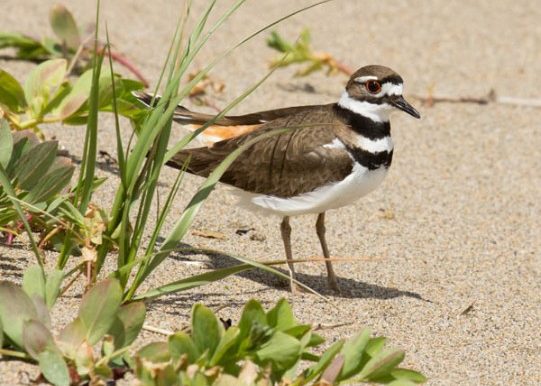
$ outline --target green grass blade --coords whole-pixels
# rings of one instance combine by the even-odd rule
[[[74,203],[78,208],[81,213],[85,213],[92,196],[93,186],[93,180],[95,172],[97,153],[97,133],[99,102],[99,81],[103,57],[102,55],[98,55],[98,38],[100,7],[100,0],[97,0],[95,25],[96,27],[94,38],[94,62],[92,72],[92,84],[90,94],[88,101],[89,105],[89,109],[83,154],[77,186],[74,196]],[[66,264],[73,247],[72,234],[67,230],[62,249],[57,259],[57,268],[63,269]]]
[[[156,243],[163,226],[172,206],[173,201],[177,194],[182,182],[186,170],[187,164],[185,164],[178,174],[165,202],[164,207],[157,217],[158,219],[153,231],[144,256],[140,261],[140,265],[135,278],[134,283],[138,283],[141,279],[143,273],[148,265],[153,254]],[[131,297],[135,291],[136,287],[132,286],[128,292],[128,297]],[[119,277],[123,274],[123,270],[118,272]]]
[[[164,206],[158,217],[157,215],[158,220],[148,245],[147,250],[150,254],[154,249],[155,245],[160,233],[163,226],[172,206],[173,201],[176,196],[181,185],[188,165],[187,162],[179,172],[164,204]]]
[[[118,163],[122,185],[125,187],[126,185],[124,172],[125,168],[125,164],[124,151],[120,130],[119,118],[118,111],[115,81],[111,51],[108,29],[106,25],[106,46],[108,55],[109,67],[110,74],[112,83],[112,103],[113,113],[115,121],[115,128],[117,147],[117,151]]]
[[[176,292],[183,291],[193,288],[208,284],[246,270],[253,268],[253,267],[247,264],[242,264],[236,266],[218,269],[210,272],[192,276],[187,278],[176,281],[149,291],[141,295],[134,296],[133,300],[143,300],[150,299]]]
[[[92,83],[89,100],[89,110],[84,149],[81,166],[81,171],[79,179],[78,189],[76,193],[76,197],[79,201],[78,206],[81,213],[85,213],[91,198],[93,187],[93,179],[95,174],[95,170],[97,153],[97,134],[99,103],[99,81],[103,57],[102,55],[98,55],[98,28],[96,28],[94,39],[94,61],[92,79]],[[96,26],[99,26],[100,1],[98,0],[96,8]]]
[[[187,134],[178,142],[174,146],[170,148],[165,157],[164,161],[166,162],[172,158],[176,153],[182,149],[194,139],[202,132],[207,128],[212,125],[218,120],[222,118],[232,109],[240,103],[247,97],[264,82],[269,78],[276,69],[276,68],[271,70],[262,78],[243,92],[241,95],[236,98],[230,103],[218,114],[212,119],[208,121],[203,125],[199,128],[192,132]]]
[[[153,258],[143,273],[140,282],[133,282],[136,289],[144,279],[168,256],[170,252],[184,236],[191,225],[199,209],[223,174],[239,155],[246,149],[262,139],[288,131],[289,129],[285,128],[272,131],[261,135],[248,141],[227,156],[221,164],[211,172],[209,176],[201,186],[188,205],[177,222],[173,230],[167,237],[160,249]]]
[[[212,283],[238,273],[255,268],[265,271],[289,281],[290,276],[271,267],[275,265],[283,265],[287,264],[287,260],[282,260],[259,262],[246,258],[235,255],[225,254],[226,257],[232,258],[241,262],[240,264],[215,270],[201,274],[192,276],[176,281],[167,284],[148,291],[143,294],[134,296],[132,300],[137,300],[150,299],[176,292],[184,291],[193,288]],[[225,255],[223,252],[214,250],[195,248],[177,248],[176,251],[180,250],[200,253]],[[308,286],[294,279],[294,282],[308,291],[328,302],[328,299]],[[301,260],[295,262],[312,262],[312,260]]]
[[[181,44],[183,42],[185,29],[188,18],[190,12],[191,6],[192,1],[190,0],[185,2],[182,14],[180,20],[175,29],[173,36],[177,36]],[[169,47],[164,64],[175,62],[177,59],[178,50],[177,52],[176,50],[172,60],[173,51],[175,47],[180,47],[173,38]],[[157,83],[154,88],[153,97],[151,101],[151,106],[154,106],[155,101],[155,97],[157,94],[166,71],[167,66],[163,65]],[[169,81],[172,75],[170,74]]]
[[[238,43],[220,54],[208,65],[196,74],[191,81],[178,93],[183,97],[187,96],[194,86],[203,79],[215,65],[230,54],[235,50],[256,36],[283,21],[297,14],[333,0],[324,0],[299,9],[266,25]],[[186,135],[169,150],[165,158],[165,162],[169,160],[179,151],[183,148],[208,127],[223,117],[232,109],[241,102],[271,76],[278,67],[277,65],[260,80],[246,90],[242,94],[229,104],[215,117],[193,132]],[[286,60],[287,54],[279,61],[280,62]],[[232,8],[238,6],[236,4]],[[242,1],[237,2],[242,4]]]
[[[134,259],[137,254],[145,229],[155,190],[163,163],[163,158],[166,151],[171,129],[174,104],[166,104],[150,112],[144,123],[140,134],[132,152],[127,156],[124,169],[125,183],[117,192],[111,213],[107,234],[111,235],[120,227],[119,232],[121,247],[119,251],[117,264],[120,268]],[[167,85],[164,96],[165,101],[175,97],[178,91],[181,75],[178,71],[174,71],[173,78]],[[140,196],[141,198],[135,225],[130,233],[129,219],[133,204]],[[98,252],[98,270],[102,265],[109,248],[109,243],[104,243]],[[179,30],[177,26],[171,49],[178,53],[180,49],[181,42],[178,36]],[[127,283],[129,274],[122,271],[119,278],[123,286]],[[151,148],[153,149],[149,157],[146,156]]]

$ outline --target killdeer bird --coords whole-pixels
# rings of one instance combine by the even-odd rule
[[[291,248],[291,228],[289,222],[291,216],[313,213],[317,214],[316,229],[326,263],[329,287],[335,290],[339,290],[325,236],[325,211],[348,205],[372,191],[382,182],[392,161],[393,147],[390,130],[389,115],[396,108],[417,118],[421,115],[403,98],[403,80],[396,72],[384,66],[370,65],[360,69],[351,76],[341,97],[337,103],[284,108],[237,116],[227,116],[217,121],[203,132],[204,139],[212,144],[203,147],[181,150],[168,163],[171,167],[180,168],[189,160],[187,171],[199,176],[207,176],[229,154],[247,141],[261,134],[281,128],[292,128],[283,134],[267,137],[250,146],[240,155],[223,175],[220,181],[235,188],[241,205],[267,213],[281,215],[281,231],[291,279],[295,273]],[[182,124],[199,127],[215,117],[190,111],[179,105],[173,118]],[[137,94],[138,98],[148,105],[151,99],[149,94]],[[291,284],[293,292],[295,288],[292,280]]]

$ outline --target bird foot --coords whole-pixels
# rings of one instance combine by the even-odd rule
[[[329,277],[327,278],[328,288],[332,290],[338,294],[342,293],[335,277]]]

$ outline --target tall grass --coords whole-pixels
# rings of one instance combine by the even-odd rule
[[[108,214],[107,224],[102,243],[95,248],[95,263],[88,262],[92,280],[96,279],[113,250],[117,248],[116,267],[114,274],[119,280],[124,291],[124,301],[147,296],[137,293],[140,286],[171,253],[185,236],[199,210],[223,174],[239,154],[257,141],[268,136],[282,133],[289,128],[284,128],[249,141],[226,158],[201,185],[160,245],[156,244],[168,217],[177,192],[181,189],[185,167],[179,171],[163,205],[158,207],[157,219],[153,224],[150,220],[150,210],[158,200],[157,187],[163,166],[174,154],[188,145],[194,138],[246,98],[272,74],[272,70],[228,104],[223,110],[194,133],[188,134],[176,143],[170,144],[174,110],[181,101],[188,96],[193,87],[209,73],[217,63],[262,32],[296,14],[329,1],[320,1],[291,13],[265,26],[219,54],[187,83],[182,84],[193,61],[211,37],[247,0],[238,0],[220,15],[213,24],[209,24],[209,18],[215,10],[217,0],[211,0],[198,18],[192,30],[188,32],[187,27],[192,9],[192,0],[187,0],[182,8],[171,44],[156,90],[160,89],[160,83],[165,79],[162,96],[155,106],[147,112],[139,127],[133,145],[125,148],[121,139],[115,95],[115,81],[113,63],[109,54],[108,67],[112,81],[113,104],[120,180],[113,204]],[[98,28],[96,28],[95,49],[89,105],[89,111],[81,167],[71,206],[84,216],[92,200],[98,143],[98,110],[100,74],[103,70],[103,55],[98,54]],[[261,264],[246,258],[236,257],[239,262],[237,266],[217,270],[191,278],[182,278],[158,290],[160,294],[174,292],[220,279],[243,270],[257,267],[288,279],[288,276],[272,268],[270,264]],[[60,269],[65,267],[76,243],[68,230],[57,264]],[[99,26],[100,4],[98,0],[95,25]],[[143,244],[144,235],[150,235],[148,242]],[[157,291],[149,291],[148,296],[155,296]],[[109,36],[106,32],[107,44],[109,48]]]

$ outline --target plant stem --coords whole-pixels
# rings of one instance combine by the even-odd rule
[[[62,120],[58,118],[54,118],[48,117],[50,118],[44,117],[39,117],[41,118],[36,118],[28,120],[18,125],[21,130],[24,130],[29,128],[33,128],[42,123],[54,123],[59,122]]]
[[[23,359],[31,359],[26,353],[18,351],[0,348],[0,355],[5,356],[9,356],[18,358]]]
[[[110,360],[115,358],[121,355],[131,349],[131,346],[126,346],[115,351],[109,356],[105,356],[103,357],[96,363],[95,367],[98,367],[105,364]]]
[[[59,296],[63,296],[65,293],[82,274],[82,270],[79,270],[79,271],[68,283],[60,292]]]

